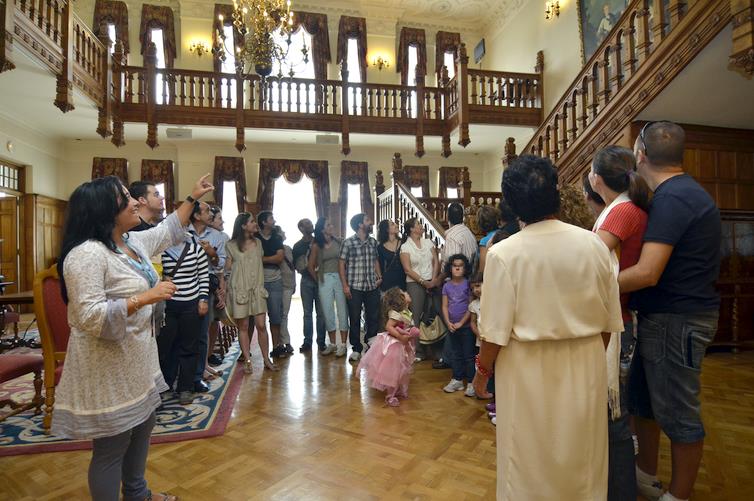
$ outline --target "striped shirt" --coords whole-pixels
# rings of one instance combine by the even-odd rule
[[[441,262],[441,269],[450,257],[457,254],[464,254],[472,265],[477,262],[478,252],[478,246],[477,241],[474,235],[466,225],[461,223],[451,226],[445,233],[445,244],[442,251]]]
[[[209,295],[208,257],[193,235],[188,234],[186,242],[170,248],[162,254],[163,272],[164,276],[170,276],[177,289],[171,300],[185,302],[197,300],[207,300]],[[189,243],[189,249],[179,269],[174,273],[177,262],[187,242]]]

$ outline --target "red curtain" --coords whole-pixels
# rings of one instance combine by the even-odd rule
[[[401,74],[401,85],[413,85],[413,83],[409,84],[408,79],[409,68],[408,65],[408,57],[409,47],[413,46],[417,47],[417,76],[426,76],[427,68],[427,60],[425,31],[422,29],[403,27],[400,32],[398,54],[396,67],[396,71]]]
[[[421,187],[422,191],[422,197],[430,197],[429,182],[429,170],[428,166],[404,166],[404,182],[409,188],[414,187]]]
[[[125,55],[129,53],[128,9],[126,3],[122,1],[112,0],[96,0],[95,4],[93,22],[93,31],[95,35],[100,36],[99,30],[102,22],[114,24],[116,40],[122,40]]]
[[[276,179],[282,176],[290,183],[297,183],[303,174],[312,180],[316,211],[318,217],[326,217],[330,200],[328,161],[280,159],[260,159],[259,179],[257,195],[257,205],[260,210],[272,210],[274,205],[274,191]]]
[[[151,29],[163,29],[165,59],[167,68],[172,68],[176,55],[176,38],[175,34],[173,12],[171,8],[167,6],[159,6],[144,4],[142,10],[140,30],[141,54],[145,54],[147,46],[151,41]]]
[[[367,57],[367,36],[366,19],[362,17],[341,16],[339,24],[336,62],[340,64],[347,59],[347,54],[348,40],[354,37],[357,41],[359,63],[362,81],[366,82],[366,73],[368,64]]]
[[[374,208],[368,176],[368,163],[364,162],[344,161],[341,162],[341,170],[339,190],[339,202],[341,214],[341,235],[346,235],[346,227],[349,223],[346,219],[348,188],[348,184],[356,184],[360,185],[360,193],[361,209],[363,213],[374,216]]]
[[[117,176],[126,187],[129,187],[128,172],[128,160],[124,158],[113,158],[93,157],[92,172],[91,178],[95,179],[107,176]]]
[[[150,181],[156,183],[164,183],[165,187],[164,193],[166,208],[168,212],[172,211],[175,201],[176,203],[174,176],[173,172],[174,168],[174,164],[172,160],[159,160],[143,159],[141,169],[141,179]]]
[[[234,181],[236,188],[236,200],[238,211],[242,213],[245,209],[246,193],[245,163],[243,157],[230,157],[216,156],[213,176],[214,194],[214,200],[221,208],[223,201],[223,183],[226,181]]]
[[[303,26],[312,39],[311,48],[310,52],[314,66],[315,78],[319,80],[327,80],[327,64],[331,62],[331,55],[327,15],[323,14],[306,12],[294,12],[294,23],[293,27],[297,30],[299,26]]]
[[[436,32],[435,54],[436,58],[435,65],[435,70],[438,75],[440,75],[442,66],[444,65],[444,54],[447,52],[451,52],[455,53],[461,42],[460,33],[440,31]]]

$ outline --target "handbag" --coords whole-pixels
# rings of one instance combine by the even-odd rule
[[[420,331],[419,342],[424,345],[433,344],[443,339],[447,333],[445,326],[440,317],[440,315],[436,315],[431,324],[427,325],[423,322],[420,323],[419,329]]]

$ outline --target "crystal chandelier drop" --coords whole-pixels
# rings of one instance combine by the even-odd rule
[[[291,0],[233,0],[232,24],[235,31],[242,37],[237,46],[233,40],[228,41],[223,30],[219,29],[217,35],[218,45],[212,49],[224,63],[228,53],[236,52],[234,57],[237,75],[245,75],[251,73],[252,69],[259,76],[266,77],[271,74],[274,61],[279,61],[281,72],[291,44],[291,36],[293,29],[293,18],[294,14],[291,10]],[[275,39],[274,34],[287,35],[285,47],[280,45]],[[308,62],[308,49],[304,43],[302,51],[305,61]],[[223,16],[219,15],[220,27],[224,26]],[[293,76],[294,72],[291,66],[288,72],[289,76]]]

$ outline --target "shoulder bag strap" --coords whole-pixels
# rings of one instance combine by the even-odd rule
[[[181,253],[171,274],[163,274],[163,279],[167,280],[171,280],[175,275],[179,269],[186,257],[190,248],[191,242],[186,242],[184,247]],[[193,241],[193,236],[192,239]]]

